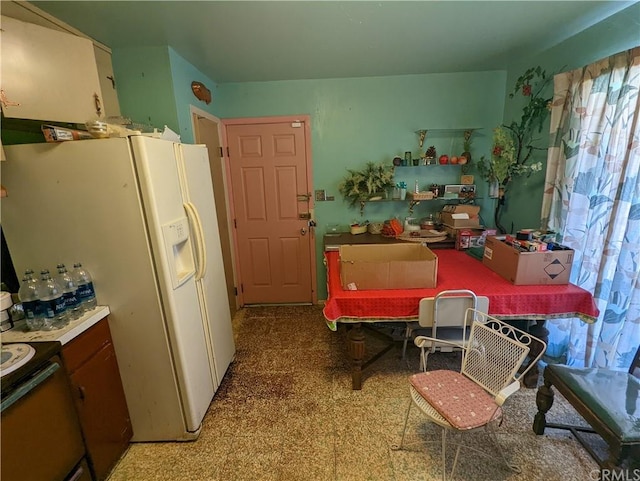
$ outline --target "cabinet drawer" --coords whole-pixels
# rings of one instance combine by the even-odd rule
[[[63,357],[67,371],[71,374],[76,370],[104,346],[111,343],[111,336],[108,324],[108,318],[104,318],[96,324],[63,347],[62,351]]]

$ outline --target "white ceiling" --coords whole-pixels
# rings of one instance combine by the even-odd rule
[[[269,1],[35,1],[31,3],[113,49],[120,47],[169,45],[179,54],[217,83],[237,82],[397,75],[506,69],[510,57],[526,52],[530,54],[554,45],[636,2],[628,1],[480,1]]]

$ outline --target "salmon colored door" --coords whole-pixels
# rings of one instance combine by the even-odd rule
[[[226,124],[235,219],[238,258],[243,304],[295,303],[311,303],[313,299],[312,286],[312,245],[314,241],[309,226],[310,191],[307,158],[307,130],[303,121],[283,122],[234,125]]]

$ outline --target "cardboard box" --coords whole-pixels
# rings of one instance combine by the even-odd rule
[[[457,205],[451,204],[443,207],[443,209],[440,215],[442,223],[447,226],[457,228],[466,228],[464,227],[475,228],[480,227],[480,220],[479,216],[480,206],[470,205]]]
[[[448,204],[443,207],[442,212],[451,214],[456,213],[464,213],[468,214],[470,218],[478,217],[480,210],[480,206],[473,205],[459,204]]]
[[[453,214],[442,212],[441,215],[441,221],[444,225],[455,228],[475,228],[480,227],[480,222],[478,217],[474,218],[456,218],[459,216],[464,216],[468,214]]]
[[[431,250],[421,244],[408,243],[406,244],[380,244],[342,245],[339,250],[340,266],[340,276],[343,289],[348,290],[381,289],[436,288],[438,258]]]
[[[541,252],[521,252],[494,236],[486,237],[483,259],[483,264],[509,281],[516,285],[537,285],[546,284],[553,285],[568,284],[574,255],[574,251],[570,249]]]
[[[485,231],[484,227],[480,226],[470,227],[456,227],[445,225],[444,224],[442,229],[451,237],[456,239],[460,230],[471,230],[473,236],[481,236],[484,231]],[[494,232],[486,235],[495,235],[495,230]]]

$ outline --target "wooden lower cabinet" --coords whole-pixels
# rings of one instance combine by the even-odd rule
[[[86,446],[89,464],[95,481],[104,480],[126,449],[132,436],[132,429],[107,318],[104,318],[91,328],[63,347],[62,353],[64,362],[69,374]]]

